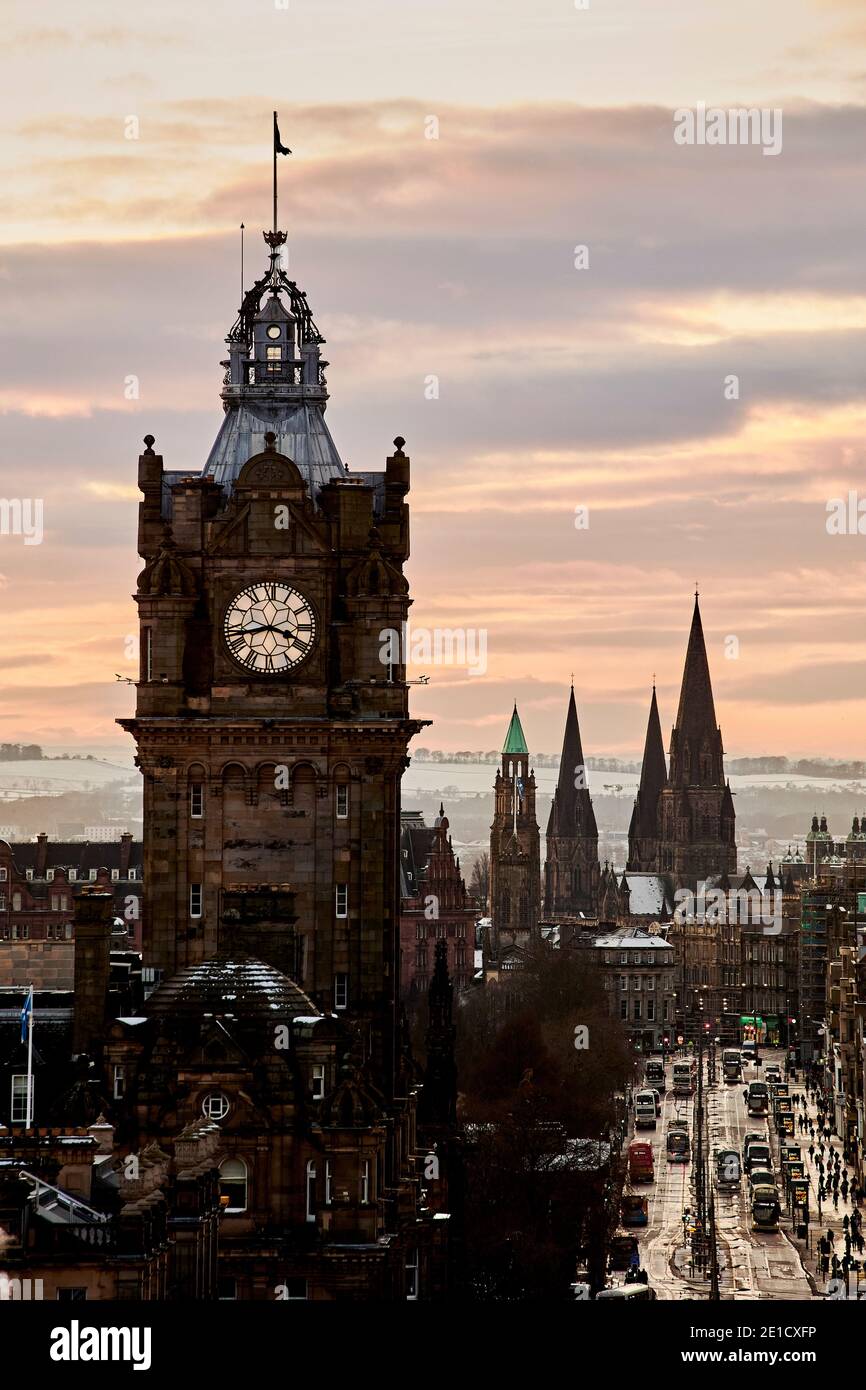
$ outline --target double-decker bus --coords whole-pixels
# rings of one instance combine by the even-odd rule
[[[654,1182],[654,1163],[652,1146],[648,1142],[636,1140],[629,1145],[628,1152],[628,1171],[631,1182]]]
[[[740,1080],[742,1075],[742,1065],[740,1052],[736,1049],[726,1049],[723,1053],[723,1074],[726,1082],[736,1082]]]
[[[673,1120],[669,1122],[666,1140],[666,1149],[668,1161],[672,1163],[677,1162],[687,1163],[690,1159],[690,1146],[688,1126],[685,1121]]]
[[[775,1187],[765,1186],[756,1186],[752,1193],[752,1225],[755,1230],[777,1231],[779,1227],[779,1220],[781,1212],[777,1191]]]
[[[753,1081],[749,1083],[747,1098],[747,1109],[749,1116],[767,1115],[769,1108],[769,1093],[767,1083],[759,1081]]]
[[[715,1158],[716,1166],[716,1184],[719,1189],[738,1189],[741,1181],[742,1167],[740,1156],[737,1150],[726,1149],[717,1151]]]
[[[663,1062],[656,1060],[650,1060],[646,1062],[645,1075],[645,1080],[648,1086],[658,1091],[660,1095],[664,1095],[666,1088],[665,1070]]]
[[[673,1067],[673,1090],[675,1095],[691,1095],[694,1089],[695,1077],[695,1066],[693,1060],[684,1062],[674,1062]]]

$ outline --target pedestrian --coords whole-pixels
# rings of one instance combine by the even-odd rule
[[[847,1213],[843,1219],[843,1230],[848,1231],[851,1223]]]
[[[838,1211],[839,1194],[838,1189],[834,1189],[832,1198],[833,1202],[834,1211]]]
[[[864,1238],[859,1228],[855,1237],[858,1254],[863,1255],[865,1242],[864,1243]]]
[[[744,1103],[748,1103],[748,1088],[744,1088],[743,1095]]]
[[[809,1149],[808,1150],[810,1158],[810,1161],[814,1161],[814,1154],[815,1152],[814,1143],[810,1143]]]
[[[814,1141],[815,1137],[815,1128],[814,1123],[811,1123],[809,1129],[810,1134],[810,1138]]]
[[[847,1178],[843,1178],[840,1185],[840,1189],[843,1201],[847,1203],[848,1199],[849,1184],[848,1183]]]

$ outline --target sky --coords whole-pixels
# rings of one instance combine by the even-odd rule
[[[673,723],[696,582],[699,587],[718,712],[728,753],[863,757],[866,674],[866,477],[864,471],[866,332],[866,9],[847,0],[690,1],[574,0],[247,0],[124,8],[80,0],[74,5],[7,6],[0,156],[5,197],[0,233],[0,496],[43,501],[43,543],[0,533],[0,738],[79,746],[129,741],[112,721],[131,712],[136,664],[136,468],[143,435],[153,432],[168,469],[200,469],[222,419],[219,364],[239,300],[239,223],[245,222],[247,281],[266,267],[259,227],[269,225],[271,110],[295,154],[281,163],[281,224],[289,230],[289,263],[327,340],[330,429],[349,468],[380,468],[400,433],[412,460],[412,627],[485,633],[485,670],[421,664],[411,710],[434,721],[420,742],[449,750],[500,747],[515,698],[531,749],[558,750],[572,672],[586,754],[640,754],[654,674],[665,733]],[[782,151],[768,157],[758,145],[678,145],[674,112],[701,104],[782,112]],[[828,505],[853,493],[854,534],[828,533]]]

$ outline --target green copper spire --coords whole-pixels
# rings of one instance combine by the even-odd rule
[[[509,754],[529,754],[515,701],[514,708],[502,753]]]

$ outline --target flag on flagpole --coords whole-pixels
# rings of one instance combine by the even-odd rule
[[[277,114],[274,112],[274,148],[275,154],[289,155],[293,152],[287,147],[282,144],[277,119]]]
[[[20,1013],[20,1020],[21,1028],[20,1041],[23,1043],[28,1040],[28,1025],[32,1023],[33,997],[33,989],[31,984],[30,989]]]

